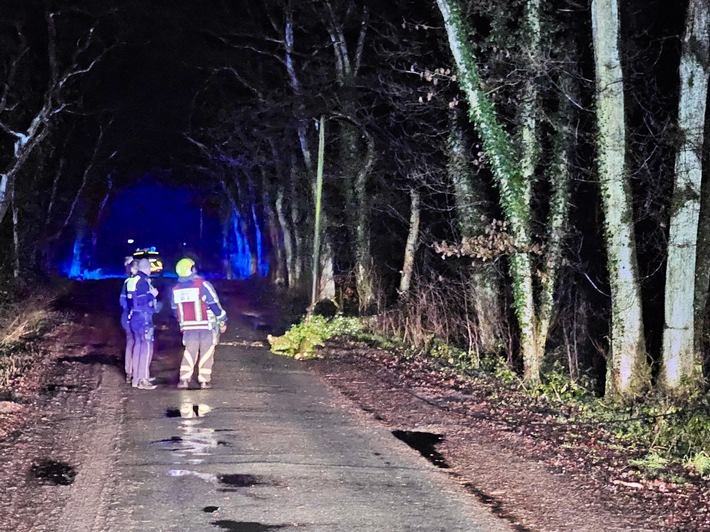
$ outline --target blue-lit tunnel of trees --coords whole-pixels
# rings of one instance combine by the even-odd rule
[[[132,255],[136,250],[150,248],[157,251],[164,268],[162,275],[174,275],[173,266],[183,257],[193,258],[205,275],[233,279],[246,279],[254,276],[265,277],[269,274],[268,253],[268,242],[262,237],[263,223],[256,215],[257,206],[246,205],[246,213],[230,209],[208,188],[192,185],[175,186],[169,182],[174,172],[169,172],[166,176],[144,175],[137,182],[107,197],[91,230],[77,223],[72,240],[68,238],[60,255],[60,272],[72,278],[95,279],[125,275],[123,264],[124,257]]]

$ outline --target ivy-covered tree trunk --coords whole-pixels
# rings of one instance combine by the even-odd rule
[[[459,114],[456,110],[452,112],[447,150],[448,162],[447,170],[454,190],[457,222],[460,234],[463,239],[473,238],[484,233],[486,228],[485,215],[485,192],[476,188],[476,177],[472,169],[472,163],[463,130],[457,119]],[[485,353],[497,353],[500,349],[502,341],[500,332],[504,317],[500,281],[494,266],[491,262],[476,261],[472,266],[470,282],[470,295],[477,326],[477,332],[479,347]]]
[[[710,17],[710,7],[707,0],[690,0],[680,63],[680,96],[678,110],[678,124],[680,143],[676,154],[674,184],[671,206],[665,293],[665,315],[662,358],[663,368],[661,375],[663,387],[677,391],[682,387],[690,391],[698,388],[702,378],[702,361],[695,343],[695,280],[703,162],[704,129],[708,88],[710,41],[709,35]]]
[[[608,260],[608,271],[611,294],[611,344],[607,362],[606,397],[613,398],[637,394],[648,382],[649,374],[643,333],[641,300],[633,220],[631,191],[626,172],[626,148],[623,79],[619,48],[619,16],[617,0],[593,0],[591,5],[596,87],[597,150],[598,168],[604,214],[604,231]]]
[[[532,384],[539,382],[542,358],[535,338],[536,322],[531,259],[528,251],[531,241],[529,230],[530,208],[525,198],[528,185],[524,181],[510,139],[500,124],[490,97],[481,88],[481,79],[469,39],[470,33],[460,13],[456,0],[436,0],[442,14],[450,48],[457,67],[459,83],[468,102],[470,119],[477,128],[489,161],[494,180],[499,190],[501,205],[508,221],[518,249],[510,258],[510,268],[513,281],[513,301],[519,328],[525,382]]]
[[[539,111],[537,70],[534,66],[542,60],[541,49],[540,0],[527,0],[525,4],[523,31],[524,52],[527,56],[528,74],[525,80],[520,108],[520,116],[521,128],[519,138],[520,153],[521,157],[520,163],[525,202],[529,205],[532,197],[532,186],[535,180],[540,150],[537,115]]]
[[[555,309],[554,292],[559,268],[562,261],[563,242],[567,234],[567,224],[570,207],[570,152],[574,141],[570,134],[574,117],[574,113],[568,96],[575,96],[568,79],[561,79],[560,86],[563,92],[560,96],[560,110],[553,143],[553,160],[547,174],[551,185],[551,196],[547,225],[548,233],[541,278],[536,339],[539,351],[544,352],[550,325]]]

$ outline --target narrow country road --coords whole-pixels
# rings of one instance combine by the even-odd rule
[[[230,316],[230,328],[218,349],[212,390],[175,390],[180,352],[179,334],[165,310],[157,319],[156,354],[152,370],[160,386],[154,391],[134,390],[124,383],[119,360],[122,338],[115,307],[116,282],[79,283],[65,303],[80,320],[57,333],[58,361],[34,406],[38,418],[0,444],[1,473],[0,529],[24,531],[212,531],[216,530],[251,531],[284,530],[333,531],[370,530],[484,531],[509,530],[508,525],[492,516],[487,509],[463,493],[448,478],[384,428],[364,416],[297,361],[271,355],[262,343],[266,332],[252,328],[245,309],[252,308],[246,292],[225,287],[222,297]]]

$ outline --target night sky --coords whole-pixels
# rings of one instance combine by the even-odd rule
[[[114,188],[106,209],[99,222],[92,266],[108,273],[122,272],[122,257],[137,247],[157,246],[169,269],[184,251],[198,259],[207,268],[221,269],[218,259],[222,236],[216,208],[206,204],[215,194],[215,183],[199,169],[200,153],[184,138],[189,129],[192,99],[210,73],[210,45],[206,32],[217,8],[224,10],[215,2],[188,3],[128,1],[105,3],[106,8],[94,7],[102,19],[98,27],[104,43],[111,48],[97,65],[86,85],[81,86],[83,110],[95,114],[86,120],[111,121],[105,133],[105,152],[115,152],[110,170]],[[99,185],[88,201],[98,204],[102,190]],[[69,154],[78,152],[78,146],[69,143],[67,150]],[[94,175],[94,180],[101,181],[104,176]],[[129,238],[136,242],[132,245],[126,244]]]

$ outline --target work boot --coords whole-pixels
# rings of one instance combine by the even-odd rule
[[[187,380],[180,380],[177,385],[177,388],[180,389],[185,389],[189,388],[189,381]]]
[[[128,374],[127,374],[125,378],[125,382],[128,384],[132,384],[132,375]]]
[[[157,386],[157,385],[152,384],[147,380],[145,379],[141,379],[136,387],[136,388],[144,390],[152,390],[158,387]]]
[[[201,382],[200,384],[200,388],[203,389],[211,389],[212,387],[211,383],[209,382]]]

